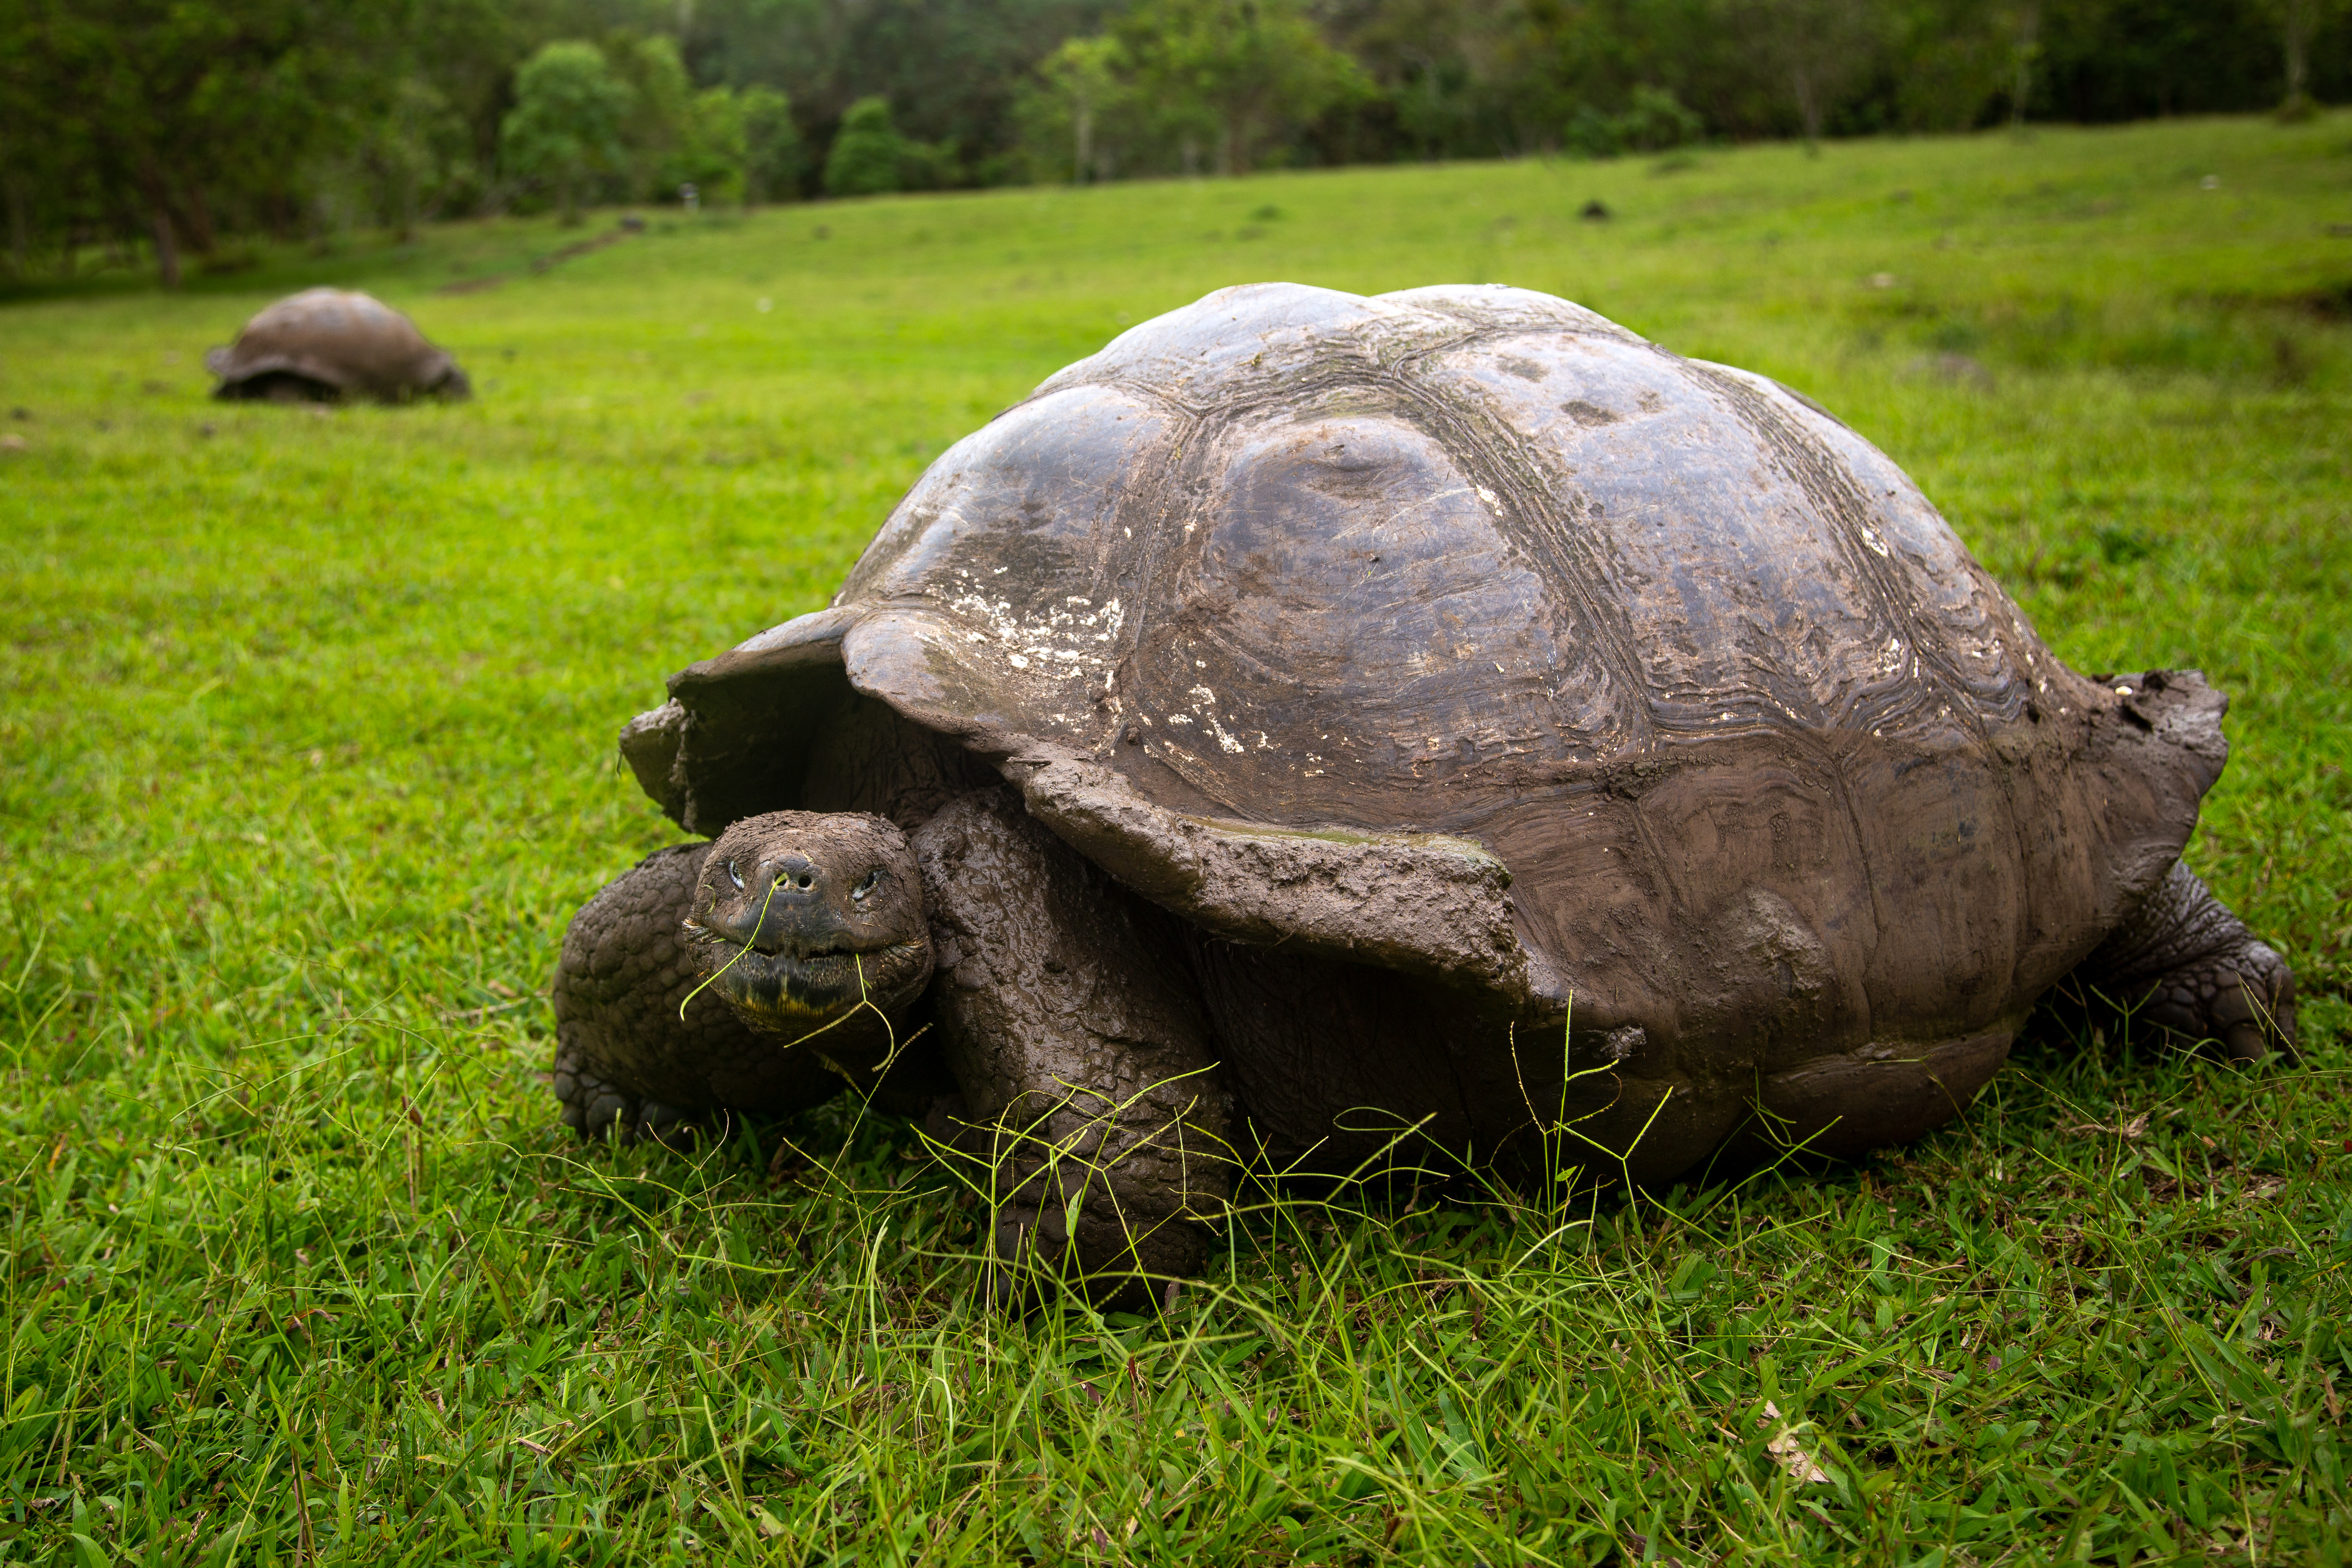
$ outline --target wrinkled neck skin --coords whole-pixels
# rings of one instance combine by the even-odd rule
[[[919,999],[930,980],[934,963],[917,864],[903,833],[887,819],[856,813],[778,812],[738,821],[715,841],[703,863],[683,938],[711,986],[747,1026],[789,1045],[811,1039],[864,1011],[895,1018]]]

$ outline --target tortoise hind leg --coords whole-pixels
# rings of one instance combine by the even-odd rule
[[[2254,1061],[2274,1049],[2290,1062],[2298,1059],[2294,975],[2283,958],[2259,938],[2183,865],[2176,863],[2161,886],[2058,988],[2063,1000],[2113,1027],[2125,1022],[2154,1026],[2186,1047],[2216,1040],[2231,1058]]]

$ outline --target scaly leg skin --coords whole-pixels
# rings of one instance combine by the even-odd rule
[[[1179,929],[1027,816],[1010,791],[988,791],[954,802],[914,836],[941,978],[934,984],[936,1016],[964,1100],[950,1150],[990,1200],[993,1214],[992,1300],[1030,1300],[1055,1280],[1100,1305],[1139,1306],[1203,1263],[1209,1237],[1203,1223],[1222,1211],[1233,1177],[1229,1100],[1214,1071],[1215,1052]]]
[[[2275,1050],[2290,1063],[2298,1060],[2294,977],[2291,969],[2183,865],[2176,864],[2159,888],[2061,986],[2062,994],[2114,1030],[2119,1025],[2156,1027],[2185,1047],[2217,1041],[2229,1058],[2252,1061]]]
[[[599,1075],[573,1051],[559,1046],[552,1075],[552,1088],[562,1107],[562,1121],[585,1141],[600,1142],[610,1136],[627,1145],[646,1137],[666,1143],[677,1143],[698,1129],[696,1120],[675,1107],[640,1098]]]
[[[677,1141],[701,1123],[719,1131],[727,1114],[709,1089],[713,1068],[778,1058],[776,1044],[751,1031],[711,988],[701,989],[702,971],[679,937],[709,844],[695,843],[661,849],[603,889],[579,911],[567,930],[552,992],[559,1039],[552,1082],[566,1122],[586,1139]],[[813,1057],[779,1065],[772,1081],[782,1099],[751,1109],[779,1114],[817,1103],[837,1090],[842,1082]]]

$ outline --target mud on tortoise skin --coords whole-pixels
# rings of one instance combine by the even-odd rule
[[[208,352],[205,363],[220,380],[213,395],[217,399],[286,402],[325,402],[349,398],[400,403],[425,396],[461,401],[470,396],[470,383],[450,354],[429,342],[406,315],[364,293],[318,287],[277,300],[249,320],[233,344]]]
[[[621,748],[648,794],[700,843],[664,849],[599,893],[573,921],[560,960],[556,1089],[574,1128],[631,1136],[727,1112],[791,1113],[853,1081],[914,1110],[989,1184],[999,1257],[1082,1279],[1097,1297],[1195,1268],[1238,1161],[1336,1173],[1384,1158],[1524,1163],[1564,1118],[1596,1167],[1649,1184],[1804,1148],[1841,1155],[1918,1136],[1967,1107],[2043,997],[2249,1059],[2294,1046],[2293,974],[2179,862],[2200,802],[2224,765],[2223,699],[2193,671],[2082,676],[2056,659],[1908,479],[1817,405],[1757,374],[1678,357],[1572,304],[1509,288],[1434,288],[1370,298],[1274,283],[1224,290],[1127,332],[942,456],[895,509],[833,603],[674,676],[670,701],[628,724]]]

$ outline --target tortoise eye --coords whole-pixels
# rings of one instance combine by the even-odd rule
[[[856,901],[862,901],[878,884],[881,879],[879,868],[869,871],[852,891],[852,899]]]
[[[730,860],[726,866],[727,872],[734,886],[740,889],[745,887],[744,880],[733,860]]]

